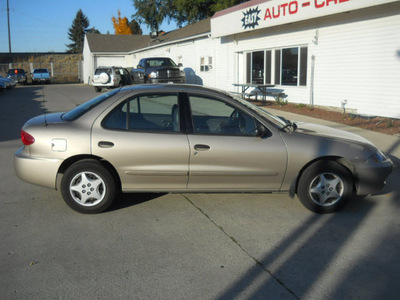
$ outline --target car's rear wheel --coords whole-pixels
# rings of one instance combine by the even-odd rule
[[[321,161],[313,164],[304,171],[299,180],[297,192],[299,198],[303,205],[310,210],[317,213],[331,213],[340,209],[349,199],[353,193],[353,180],[351,174],[345,167],[334,161]]]
[[[71,208],[80,213],[89,214],[99,213],[107,209],[113,201],[115,196],[115,183],[114,179],[110,173],[100,162],[93,160],[85,160],[74,164],[69,167],[62,178],[61,187],[61,192],[64,200]]]
[[[94,87],[95,91],[97,92],[101,92],[102,88],[100,87]]]

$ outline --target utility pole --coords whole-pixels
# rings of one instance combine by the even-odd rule
[[[11,42],[10,29],[10,25],[9,10],[9,0],[7,0],[7,11],[8,27],[8,35],[9,47],[9,51],[10,55],[12,51],[11,48]]]

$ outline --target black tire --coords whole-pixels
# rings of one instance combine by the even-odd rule
[[[94,87],[96,92],[101,92],[102,88],[100,87]]]
[[[93,160],[85,160],[80,162],[75,163],[69,167],[62,178],[61,187],[61,193],[64,200],[72,209],[80,213],[89,214],[93,214],[102,212],[108,208],[112,203],[115,197],[116,190],[115,185],[115,181],[110,173],[100,162]]]
[[[321,161],[313,164],[304,171],[299,180],[297,192],[298,197],[304,206],[315,213],[332,213],[339,210],[350,199],[353,194],[353,180],[350,172],[345,167],[334,161]]]

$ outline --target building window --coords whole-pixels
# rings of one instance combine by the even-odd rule
[[[252,69],[252,64],[248,62],[250,62],[252,57],[252,53],[251,52],[246,54],[246,62],[247,60],[246,69],[246,83],[251,83],[252,81],[251,77]]]
[[[290,48],[286,48],[261,51],[248,52],[246,56],[247,65],[246,70],[246,82],[252,83],[297,86],[307,86],[307,65],[308,51],[307,47],[292,47]]]
[[[211,70],[212,68],[212,57],[208,56],[204,57],[201,57],[200,60],[200,71],[203,72],[207,72]]]
[[[298,47],[294,48],[282,49],[282,56],[281,79],[281,84],[284,85],[292,85],[297,86],[298,72]]]
[[[258,51],[252,53],[252,78],[251,83],[262,84],[264,83],[264,51]]]
[[[299,85],[302,86],[306,86],[307,84],[307,71],[308,53],[308,48],[306,47],[301,47],[300,50],[300,70],[299,74],[300,76]]]
[[[280,78],[281,60],[281,50],[275,50],[275,69],[274,67],[275,73],[275,84],[280,85],[281,83]]]

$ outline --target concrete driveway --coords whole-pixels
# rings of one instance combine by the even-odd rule
[[[81,215],[68,208],[57,191],[50,190],[24,183],[15,177],[13,169],[13,153],[20,147],[19,130],[26,120],[45,111],[61,111],[69,109],[97,95],[92,87],[81,85],[46,85],[43,89],[39,86],[22,86],[0,95],[0,294],[3,299],[398,299],[400,271],[400,184],[400,172],[398,167],[389,178],[387,186],[381,194],[351,201],[341,212],[329,215],[316,215],[305,209],[298,200],[282,194],[124,194],[107,212],[96,215]],[[397,160],[400,158],[400,139],[328,122],[329,125],[354,131],[368,138]],[[311,119],[285,113],[286,118],[306,120]]]

